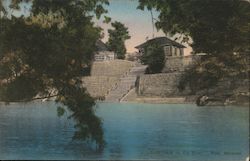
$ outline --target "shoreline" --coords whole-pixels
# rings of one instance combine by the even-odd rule
[[[132,100],[128,100],[119,102],[113,102],[102,100],[97,100],[94,102],[99,103],[115,103],[124,104],[129,103],[148,104],[153,104],[151,105],[158,104],[183,104],[192,105],[196,105],[195,101],[187,99],[186,97],[138,97]],[[250,108],[250,104],[246,102],[238,103],[232,103],[224,104],[221,102],[219,103],[211,103],[204,106],[226,106],[224,107],[230,106],[243,107]],[[5,103],[7,102],[0,101],[0,108],[2,104],[3,105],[5,106],[13,104],[26,104],[38,102],[42,103],[47,102],[54,102],[54,100],[50,99],[45,101],[41,100],[35,100],[24,102],[11,102]],[[203,106],[198,106],[201,107],[205,107]]]
[[[140,103],[157,104],[192,104],[196,105],[196,101],[197,97],[198,96],[192,95],[188,96],[183,96],[165,97],[137,97],[133,99],[129,99],[125,101],[120,102],[122,103],[125,102]],[[242,102],[236,101],[224,101],[226,102],[220,101],[212,101],[205,105],[206,106],[238,106],[249,107],[250,109],[250,102],[248,101],[240,101]],[[200,107],[202,107],[201,105]]]
[[[129,100],[118,102],[102,101],[95,101],[98,103],[119,103],[123,104],[130,103],[147,104],[174,104],[183,104],[192,105],[196,105],[196,103],[194,99],[193,98],[181,97],[138,97],[131,100]],[[201,107],[211,106],[209,107],[217,106],[226,106],[224,107],[230,106],[243,107],[250,108],[249,102],[236,103],[227,103],[227,104],[220,102],[212,102],[207,105],[203,106],[199,106],[197,107]]]

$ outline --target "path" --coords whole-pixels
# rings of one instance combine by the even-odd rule
[[[105,101],[110,102],[120,102],[125,95],[126,97],[126,95],[129,91],[135,87],[136,80],[137,76],[144,74],[146,67],[145,65],[137,64],[135,66],[130,69],[130,70],[125,76],[121,77],[119,82],[115,88],[111,90],[107,96],[106,95]]]

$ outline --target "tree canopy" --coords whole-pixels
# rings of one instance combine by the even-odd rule
[[[40,97],[56,97],[56,102],[65,106],[72,112],[72,118],[76,121],[74,138],[94,141],[101,147],[104,145],[102,123],[100,119],[95,115],[94,108],[95,102],[82,85],[82,71],[84,67],[90,66],[95,50],[95,43],[100,36],[101,29],[94,26],[92,19],[95,14],[98,17],[107,12],[103,7],[104,4],[108,4],[108,0],[69,0],[65,1],[51,0],[12,0],[9,7],[15,10],[20,9],[20,3],[32,2],[30,13],[27,17],[23,16],[8,15],[8,8],[3,6],[6,1],[0,0],[1,15],[0,20],[0,71],[0,100],[7,102],[31,101]]]
[[[143,54],[144,55],[141,55],[140,59],[143,64],[148,65],[146,73],[153,74],[157,73],[161,73],[162,70],[165,64],[165,54],[163,48],[157,44],[151,44],[146,47],[145,46],[145,50]]]
[[[222,0],[218,1],[210,0],[160,0],[139,0],[139,9],[143,9],[146,7],[149,9],[156,9],[160,13],[157,21],[155,25],[160,29],[161,29],[167,34],[181,34],[185,36],[183,40],[190,43],[189,38],[192,39],[191,47],[193,48],[194,54],[199,53],[206,53],[206,56],[202,57],[199,63],[194,64],[194,66],[188,69],[181,82],[181,86],[186,85],[193,85],[194,89],[200,89],[209,88],[226,77],[242,77],[246,78],[249,73],[249,64],[247,63],[249,58],[250,44],[250,4],[248,1],[240,0]]]
[[[128,28],[123,24],[119,22],[115,21],[116,22],[112,22],[111,25],[114,29],[109,29],[108,31],[109,35],[109,39],[107,43],[109,50],[113,51],[117,54],[117,58],[120,59],[124,59],[125,57],[126,52],[125,41],[128,39],[130,39],[130,34],[129,36]]]
[[[144,9],[145,6],[149,8],[149,9],[154,8],[160,12],[159,19],[156,23],[156,26],[161,29],[166,33],[174,34],[178,33],[183,34],[192,38],[193,42],[191,45],[193,49],[196,53],[201,52],[212,54],[216,54],[226,52],[238,51],[246,49],[249,49],[249,43],[250,39],[248,35],[250,35],[250,3],[246,1],[240,0],[223,0],[217,1],[205,0],[201,1],[197,0],[177,0],[179,1],[171,0],[164,0],[160,1],[156,0],[139,0],[140,4],[137,8]]]

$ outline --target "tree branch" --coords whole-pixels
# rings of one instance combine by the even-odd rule
[[[5,102],[6,104],[11,103],[22,103],[38,100],[47,99],[58,96],[60,94],[56,94],[54,95],[45,96],[41,97],[38,97],[26,100],[15,100],[9,101],[1,100],[0,102]]]

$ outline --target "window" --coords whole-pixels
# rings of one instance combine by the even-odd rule
[[[175,52],[175,47],[173,45],[171,48],[172,52],[172,56],[174,56]]]
[[[174,55],[177,56],[177,48],[175,46],[175,50]]]
[[[180,50],[180,55],[183,56],[184,56],[184,53],[182,47]]]
[[[170,48],[171,50],[170,46],[164,46],[164,50],[165,56],[172,56],[171,52]]]

